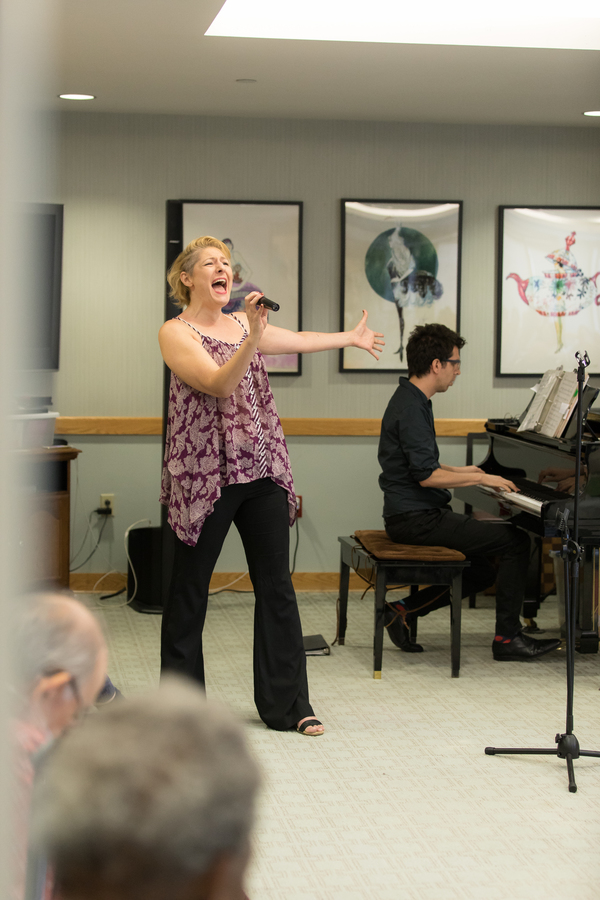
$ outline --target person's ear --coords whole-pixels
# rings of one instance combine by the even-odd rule
[[[193,286],[193,282],[190,276],[187,272],[184,271],[180,273],[180,280],[183,285],[189,288]]]
[[[38,700],[44,697],[59,693],[65,686],[71,683],[72,677],[70,673],[61,670],[50,675],[45,675],[40,678],[32,693],[33,700]]]

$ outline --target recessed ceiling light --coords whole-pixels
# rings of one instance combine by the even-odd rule
[[[235,80],[238,83],[256,83],[258,79],[248,78],[239,78]]]
[[[59,95],[59,99],[72,100],[91,100],[96,99],[95,95],[85,94],[78,94],[72,93],[74,94],[63,94]]]
[[[570,0],[567,15],[563,0],[503,0],[502,4],[483,3],[479,0],[429,0],[426,4],[402,3],[397,0],[370,0],[367,15],[363,4],[338,0],[268,0],[227,0],[206,32],[207,36],[304,40],[463,46],[479,46],[600,50],[600,18],[597,0]]]
[[[587,111],[583,113],[585,116],[596,117],[600,117],[600,110],[593,110],[591,111]]]

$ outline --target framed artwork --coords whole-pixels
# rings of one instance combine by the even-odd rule
[[[503,206],[499,208],[499,238],[497,304],[496,376],[538,378],[546,371],[562,365],[567,370],[575,368],[575,352],[588,350],[591,360],[589,374],[600,374],[600,353],[595,350],[600,344],[600,207],[525,207]]]
[[[260,290],[268,297],[280,304],[280,310],[269,314],[270,321],[276,325],[296,331],[301,330],[301,268],[302,202],[250,202],[199,200],[167,200],[167,270],[185,245],[201,235],[211,235],[223,241],[230,248],[233,277],[233,287],[230,301],[224,309],[226,313],[244,310],[244,297],[252,291]],[[301,374],[301,357],[298,353],[278,356],[264,356],[270,374],[297,375]],[[167,318],[178,314],[177,308],[167,298]]]
[[[354,347],[340,350],[340,371],[371,371],[395,372],[407,370],[405,348],[409,335],[416,325],[438,322],[456,331],[459,327],[462,201],[383,201],[342,199],[341,330],[353,329],[366,309],[370,327],[385,334],[386,345],[378,361]]]

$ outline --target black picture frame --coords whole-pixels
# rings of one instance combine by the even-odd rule
[[[302,201],[254,201],[182,199],[167,201],[166,220],[166,271],[170,268],[176,257],[191,240],[203,234],[210,234],[222,240],[228,239],[232,245],[232,264],[238,267],[239,278],[248,271],[257,282],[248,283],[249,274],[240,283],[239,294],[258,289],[281,305],[280,311],[269,314],[273,323],[299,332],[302,327],[302,239],[303,205]],[[291,354],[287,357],[264,357],[269,376],[300,376],[302,371],[302,354]],[[169,296],[166,288],[165,319],[171,318],[179,313]],[[253,261],[249,264],[245,261],[249,258]]]
[[[496,292],[496,358],[495,373],[497,378],[540,378],[544,372],[562,365],[566,369],[574,368],[575,351],[596,347],[600,339],[600,208],[592,206],[571,206],[503,205],[498,207],[497,285]],[[591,353],[590,375],[600,374],[600,355]]]
[[[341,280],[340,327],[342,331],[354,327],[364,309],[368,311],[370,327],[385,334],[386,346],[379,361],[351,347],[339,351],[339,372],[406,372],[405,345],[412,327],[427,322],[440,322],[455,331],[460,329],[461,255],[463,202],[459,200],[383,200],[342,198],[341,203]]]
[[[22,304],[18,312],[23,324],[25,340],[23,344],[19,366],[23,370],[36,370],[59,371],[60,351],[62,285],[63,235],[64,204],[30,203],[23,206],[23,228],[28,246],[28,255],[32,260]]]

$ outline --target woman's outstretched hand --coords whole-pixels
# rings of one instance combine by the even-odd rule
[[[380,355],[386,342],[382,340],[384,333],[375,332],[368,327],[366,323],[368,316],[367,310],[363,310],[363,315],[360,321],[352,331],[354,339],[352,345],[358,348],[366,350],[378,361]]]

